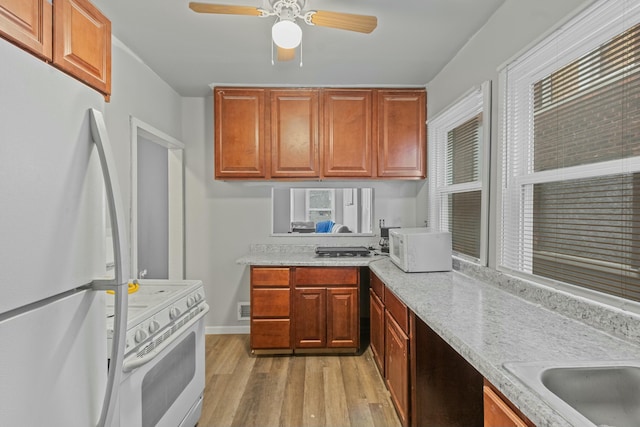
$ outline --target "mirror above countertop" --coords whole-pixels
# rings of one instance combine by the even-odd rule
[[[338,236],[343,237],[361,235],[369,236],[373,234],[373,188],[360,188],[351,187],[347,188],[321,187],[311,188],[272,188],[272,235],[301,236]]]

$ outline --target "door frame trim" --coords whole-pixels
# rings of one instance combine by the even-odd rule
[[[131,271],[133,278],[137,278],[138,272],[138,243],[137,239],[138,225],[137,217],[138,213],[138,174],[137,170],[138,156],[138,138],[142,137],[163,147],[168,150],[168,160],[167,164],[169,181],[168,186],[168,219],[169,223],[168,238],[168,279],[175,280],[184,279],[184,231],[185,227],[184,220],[184,166],[183,157],[185,145],[179,140],[130,115],[131,165],[130,171],[131,175],[131,210],[130,215]]]

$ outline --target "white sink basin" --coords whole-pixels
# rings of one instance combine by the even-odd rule
[[[599,361],[556,363],[544,362],[513,362],[504,364],[505,368],[514,374],[525,384],[535,391],[573,425],[582,426],[640,427],[640,360],[635,361]]]

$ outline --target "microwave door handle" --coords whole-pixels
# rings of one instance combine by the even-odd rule
[[[95,109],[89,109],[91,134],[99,155],[101,167],[104,179],[113,237],[113,247],[115,266],[115,278],[105,280],[93,280],[91,289],[98,290],[114,290],[114,330],[112,342],[111,356],[105,393],[101,412],[97,427],[107,427],[112,424],[122,373],[122,368],[126,335],[128,296],[128,283],[129,273],[127,240],[124,230],[124,214],[114,159],[104,119],[102,113]]]

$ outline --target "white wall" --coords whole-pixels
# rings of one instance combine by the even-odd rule
[[[121,189],[125,203],[124,209],[127,216],[127,229],[130,230],[131,185],[131,152],[130,117],[134,117],[179,140],[182,132],[181,98],[176,92],[115,37],[112,40],[112,95],[109,102],[105,106],[104,114],[118,169]]]

